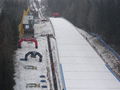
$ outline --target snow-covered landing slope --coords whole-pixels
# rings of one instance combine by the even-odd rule
[[[95,51],[83,37],[79,34],[74,26],[63,18],[50,18],[55,30],[56,38],[58,46],[59,58],[62,65],[63,72],[65,83],[65,90],[120,90],[120,83],[112,74],[107,68],[105,65],[105,63],[103,61]]]

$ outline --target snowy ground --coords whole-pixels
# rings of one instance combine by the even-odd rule
[[[41,34],[46,34],[46,31],[46,30],[48,30],[47,32],[49,32],[49,31],[46,27],[50,28],[49,27],[48,25],[47,27],[47,23],[41,23],[43,24],[39,24],[35,25],[35,36],[38,42],[38,49],[35,49],[34,43],[27,42],[23,42],[22,44],[22,48],[17,50],[16,52],[15,65],[15,80],[16,84],[14,88],[14,90],[44,90],[42,89],[41,88],[42,85],[45,85],[49,88],[47,89],[43,89],[45,90],[49,90],[50,86],[49,87],[48,75],[47,77],[48,73],[47,68],[49,68],[48,62],[49,64],[49,59],[48,52],[47,41],[46,37],[41,37]],[[39,59],[39,57],[35,58],[36,59],[29,57],[29,61],[21,61],[20,58],[24,58],[25,54],[30,51],[36,51],[42,54],[43,56],[43,60],[40,64]],[[26,88],[27,84],[29,84],[30,83],[37,83],[35,84],[39,85],[34,88]],[[34,69],[27,69],[24,67],[29,66],[27,65],[34,66]],[[40,78],[40,75],[45,75],[45,78]],[[46,82],[43,82],[45,83],[39,82],[42,80],[46,80]],[[40,87],[39,86],[40,83]]]
[[[113,52],[112,52],[107,48],[104,46],[103,45],[98,39],[97,41],[97,37],[95,37],[82,30],[78,28],[77,27],[78,32],[87,40],[96,51],[101,57],[104,61],[104,62],[108,64],[112,70],[112,71],[116,73],[116,76],[117,74],[119,78],[120,77],[120,73],[118,67],[119,63],[120,63],[119,59],[115,56]]]
[[[105,65],[107,65],[106,64],[96,52],[86,40],[83,36],[79,34],[74,26],[70,23],[62,18],[51,18],[55,31],[58,48],[59,57],[61,65],[63,70],[63,74],[65,82],[65,90],[120,90],[120,83],[108,69]]]
[[[74,26],[63,18],[50,18],[51,21],[43,22],[38,22],[40,23],[34,25],[35,33],[34,33],[39,45],[38,44],[38,49],[35,49],[34,43],[27,42],[23,42],[22,44],[22,48],[17,50],[16,52],[15,59],[15,78],[14,78],[16,83],[14,87],[14,90],[53,90],[53,84],[50,64],[50,60],[49,56],[47,39],[45,35],[48,34],[53,34],[54,38],[51,38],[51,45],[53,57],[55,68],[55,73],[57,77],[58,88],[60,88],[57,90],[62,90],[62,86],[63,84],[65,90],[116,90],[120,90],[120,84],[114,76],[110,72],[105,65],[105,63],[81,34],[84,34],[87,38],[92,38],[80,29],[80,35]],[[20,58],[24,58],[25,54],[30,51],[36,51],[42,54],[43,56],[43,60],[40,64],[38,56],[37,58],[33,58],[29,57],[28,61],[21,61]],[[36,87],[30,87],[26,84],[31,84],[31,83],[36,85]],[[43,86],[46,85],[47,87],[48,88],[44,89],[41,87]],[[29,70],[28,66],[32,66],[34,68],[30,69]],[[41,75],[45,75],[45,78],[40,78]],[[41,80],[46,80],[46,82],[41,82]],[[53,26],[51,23],[52,22]],[[62,84],[60,83],[63,82]]]
[[[38,49],[35,49],[35,47],[34,43],[28,42],[22,42],[22,48],[17,50],[16,49],[15,59],[14,57],[15,68],[15,72],[14,76],[15,83],[14,90],[54,90],[53,87],[52,74],[51,70],[49,54],[48,50],[48,46],[47,37],[44,36],[47,34],[53,34],[51,23],[52,22],[46,21],[42,22],[41,20],[46,18],[43,17],[42,10],[43,6],[41,6],[41,0],[37,0],[39,1],[35,3],[35,2],[36,1],[32,0],[30,2],[30,9],[36,9],[34,10],[38,11],[39,17],[41,19],[36,19],[36,24],[34,26],[34,35],[38,42]],[[36,51],[40,53],[43,57],[42,62],[39,62],[39,57],[35,58],[31,58],[29,55],[28,61],[21,61],[20,59],[25,57],[25,54],[29,52],[30,51]],[[45,76],[46,77],[41,77],[41,75]],[[47,86],[47,88],[44,87]]]

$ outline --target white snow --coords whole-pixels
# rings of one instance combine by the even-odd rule
[[[97,37],[93,36],[82,30],[78,28],[77,27],[77,31],[87,40],[96,51],[103,59],[105,63],[107,63],[112,70],[116,75],[120,76],[120,73],[118,68],[119,66],[119,58],[116,57],[115,53],[114,53],[110,50],[108,49],[110,48],[106,48],[105,44],[104,46],[102,42],[97,39]]]
[[[35,36],[38,42],[38,49],[35,49],[35,47],[34,43],[23,42],[22,44],[22,48],[17,50],[16,53],[15,58],[16,56],[15,61],[15,78],[14,78],[16,83],[14,87],[14,90],[49,90],[50,88],[49,83],[48,76],[47,76],[49,72],[48,73],[47,68],[49,68],[48,62],[49,60],[48,52],[47,41],[46,37],[40,37],[42,31],[42,34],[44,34],[44,31],[41,30],[45,30],[40,27],[37,27],[37,25],[34,26],[36,35]],[[43,60],[40,64],[39,59],[39,57],[35,58],[35,59],[30,57],[29,56],[28,61],[21,61],[20,58],[24,58],[26,53],[30,51],[36,51],[42,54],[43,56]],[[35,83],[39,85],[40,83],[40,87],[31,88],[27,87],[29,88],[26,88],[26,85],[30,83]],[[31,65],[37,67],[37,69],[25,69],[24,67],[28,65]],[[47,85],[48,88],[46,89],[42,89],[41,86],[43,85]],[[40,78],[40,75],[44,75],[47,77],[44,79]],[[44,83],[41,83],[40,80],[45,80],[48,82]]]
[[[63,71],[63,75],[65,80],[65,90],[120,90],[120,84],[119,82],[107,68],[104,62],[100,57],[85,39],[82,35],[78,33],[76,29],[71,23],[66,20],[62,18],[50,18],[51,22],[47,22],[36,24],[34,25],[35,33],[34,32],[36,40],[37,38],[38,44],[38,49],[35,49],[35,47],[34,43],[27,42],[23,42],[22,44],[22,48],[17,50],[15,56],[15,61],[14,59],[15,65],[15,78],[14,78],[16,83],[14,87],[14,90],[54,90],[53,87],[52,74],[50,64],[50,60],[48,51],[47,38],[43,35],[49,34],[53,34],[53,37],[55,34],[55,38],[51,38],[51,45],[52,51],[55,67],[55,73],[57,77],[57,81],[59,89],[58,90],[62,89],[61,79],[64,82],[63,78],[60,75],[60,69],[59,64],[61,64]],[[20,61],[20,58],[24,58],[25,54],[30,51],[36,51],[42,54],[43,56],[43,60],[40,64],[39,59],[39,57],[35,58],[28,57],[28,61]],[[30,88],[31,87],[26,88],[27,84],[29,84],[30,83],[34,83],[38,86],[40,85],[40,87],[34,87]],[[44,80],[48,81],[46,83],[42,83],[39,81],[44,79],[39,77],[41,76],[39,75],[45,75],[46,77]],[[33,69],[26,69],[25,67],[27,66],[30,65],[34,67]],[[47,85],[48,89],[42,89],[41,86],[43,85]],[[53,27],[51,24],[52,21]]]
[[[60,56],[60,61],[62,65],[63,73],[65,81],[66,89],[64,90],[120,90],[120,83],[107,68],[105,65],[105,64],[98,54],[95,51],[83,37],[79,34],[74,26],[66,20],[62,18],[50,18],[51,21],[53,25],[55,32],[58,48],[59,58]]]

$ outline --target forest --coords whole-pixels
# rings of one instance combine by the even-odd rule
[[[0,0],[0,90],[13,90],[14,80],[13,81],[14,73],[13,56],[15,51],[17,47],[18,35],[18,23],[20,22],[22,13],[24,8],[26,8],[27,4],[25,0]]]
[[[89,33],[94,33],[98,34],[110,45],[115,49],[116,49],[116,51],[120,53],[120,20],[120,0],[48,0],[48,4],[47,9],[49,11],[48,15],[52,15],[50,14],[54,12],[59,12],[61,16],[67,19],[73,23],[76,26],[82,29],[87,31]]]

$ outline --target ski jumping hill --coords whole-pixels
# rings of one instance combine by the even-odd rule
[[[28,42],[23,42],[22,47],[22,48],[17,50],[16,52],[15,61],[15,77],[16,85],[14,86],[14,90],[120,90],[120,83],[109,70],[106,66],[106,64],[91,46],[86,40],[77,30],[75,26],[74,26],[68,21],[63,18],[50,18],[50,20],[46,22],[42,23],[41,22],[37,24],[34,25],[35,35],[36,40],[37,38],[38,44],[38,49],[34,48],[33,44],[32,44]],[[27,52],[29,52],[30,51],[36,51],[42,54],[43,57],[42,62],[39,62],[39,58],[37,56],[36,58],[28,57],[28,61],[21,61],[20,59],[24,57]],[[32,66],[32,68],[31,68],[27,66]],[[40,77],[43,76],[45,77]]]

